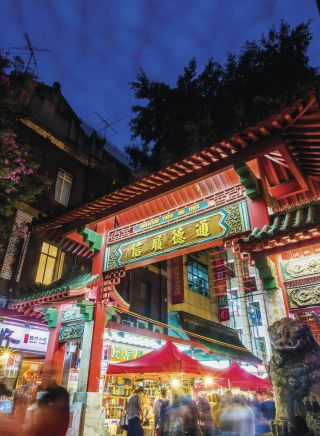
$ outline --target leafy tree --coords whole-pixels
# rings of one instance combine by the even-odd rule
[[[138,75],[137,80],[130,83],[135,97],[144,103],[137,104],[132,108],[134,115],[130,123],[134,143],[126,148],[133,163],[139,166],[146,166],[150,169],[157,169],[190,153],[209,145],[219,138],[241,129],[266,117],[276,110],[280,109],[310,88],[319,84],[318,70],[309,65],[309,59],[307,53],[312,36],[309,22],[300,24],[294,28],[282,20],[278,29],[273,27],[257,41],[246,41],[238,57],[230,53],[224,66],[210,58],[202,72],[198,73],[196,60],[192,59],[178,78],[174,86],[150,80],[142,70]]]
[[[20,119],[26,112],[28,104],[35,86],[35,81],[28,75],[16,74],[13,72],[10,74],[6,74],[6,69],[10,66],[8,61],[0,58],[0,230],[1,234],[0,241],[0,252],[5,248],[7,240],[10,235],[12,228],[12,219],[17,206],[23,204],[27,204],[35,200],[37,195],[47,186],[47,178],[37,173],[37,169],[39,165],[39,159],[38,152],[30,144],[26,143],[20,132]]]

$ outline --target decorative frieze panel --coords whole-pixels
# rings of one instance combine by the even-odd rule
[[[320,254],[315,254],[310,256],[293,259],[288,260],[281,263],[281,268],[284,281],[291,280],[297,278],[310,276],[320,274]]]
[[[313,306],[320,306],[320,284],[316,284],[314,285],[297,288],[286,289],[287,294],[288,298],[289,308],[292,309],[303,308]]]
[[[59,342],[63,342],[68,341],[74,339],[78,339],[82,338],[84,331],[84,323],[80,323],[76,324],[70,324],[62,326],[59,333]]]
[[[196,216],[218,208],[222,208],[231,204],[245,199],[244,189],[242,185],[236,185],[222,191],[214,193],[209,197],[198,203],[190,204],[177,210],[155,216],[147,220],[112,230],[107,233],[107,244],[113,244],[120,241],[135,237],[140,234],[149,232],[176,222],[180,222],[192,216]]]
[[[62,323],[66,323],[74,321],[80,321],[84,320],[84,316],[80,313],[80,307],[76,306],[75,306],[64,309],[62,312],[62,316],[61,321]]]

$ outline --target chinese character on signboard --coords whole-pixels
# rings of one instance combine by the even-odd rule
[[[143,244],[140,242],[136,242],[138,243],[133,243],[132,246],[131,251],[131,255],[133,258],[138,257],[142,255],[142,250],[141,248]]]
[[[20,343],[20,340],[13,338],[12,336],[14,332],[15,331],[8,328],[1,328],[0,331],[0,347],[8,347],[11,345],[16,345]]]
[[[208,220],[207,219],[203,219],[197,224],[196,225],[196,236],[199,237],[206,237],[210,236]]]
[[[174,229],[172,233],[172,237],[171,242],[172,240],[173,245],[177,245],[184,244],[186,240],[184,229],[181,227],[177,227],[179,228]]]
[[[163,250],[163,235],[160,234],[155,237],[152,242],[152,246],[151,251],[158,251]]]

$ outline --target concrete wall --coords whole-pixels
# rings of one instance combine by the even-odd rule
[[[214,294],[213,281],[213,276],[212,271],[209,267],[209,255],[207,251],[202,251],[189,255],[196,260],[208,266],[210,297],[204,296],[188,288],[187,262],[188,256],[184,255],[183,258],[183,272],[184,298],[184,302],[179,304],[170,304],[168,310],[171,311],[182,311],[201,317],[201,318],[213,321],[218,322],[218,308],[213,298]]]

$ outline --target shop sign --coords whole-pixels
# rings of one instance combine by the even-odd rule
[[[184,287],[183,264],[183,257],[179,256],[171,259],[169,263],[169,268],[171,268],[171,292],[172,304],[178,304],[184,302]]]
[[[144,355],[144,351],[140,350],[125,348],[120,347],[112,345],[111,344],[110,361],[115,362],[120,362],[127,361],[135,359]]]
[[[62,310],[62,315],[61,322],[64,323],[81,320],[84,320],[84,316],[80,313],[80,307],[76,306],[73,306]]]
[[[169,226],[164,230],[158,230],[144,237],[137,238],[117,244],[109,245],[106,251],[104,270],[106,271],[117,268],[146,259],[154,257],[188,247],[194,246],[233,234],[240,233],[249,229],[249,222],[247,205],[246,201],[242,201],[221,209],[205,213],[201,217],[197,216],[176,224]]]
[[[7,347],[23,351],[31,351],[46,352],[48,341],[49,335],[49,331],[33,328],[10,324],[0,322],[0,347]]]
[[[219,308],[219,320],[220,322],[229,321],[230,319],[230,312],[228,307],[223,307],[225,308]]]
[[[71,368],[69,374],[68,385],[68,391],[71,395],[72,394],[77,391],[78,382],[79,378],[79,369]]]
[[[74,339],[78,339],[82,338],[84,331],[84,323],[79,323],[77,324],[69,324],[61,327],[58,340],[62,342],[68,341]]]

